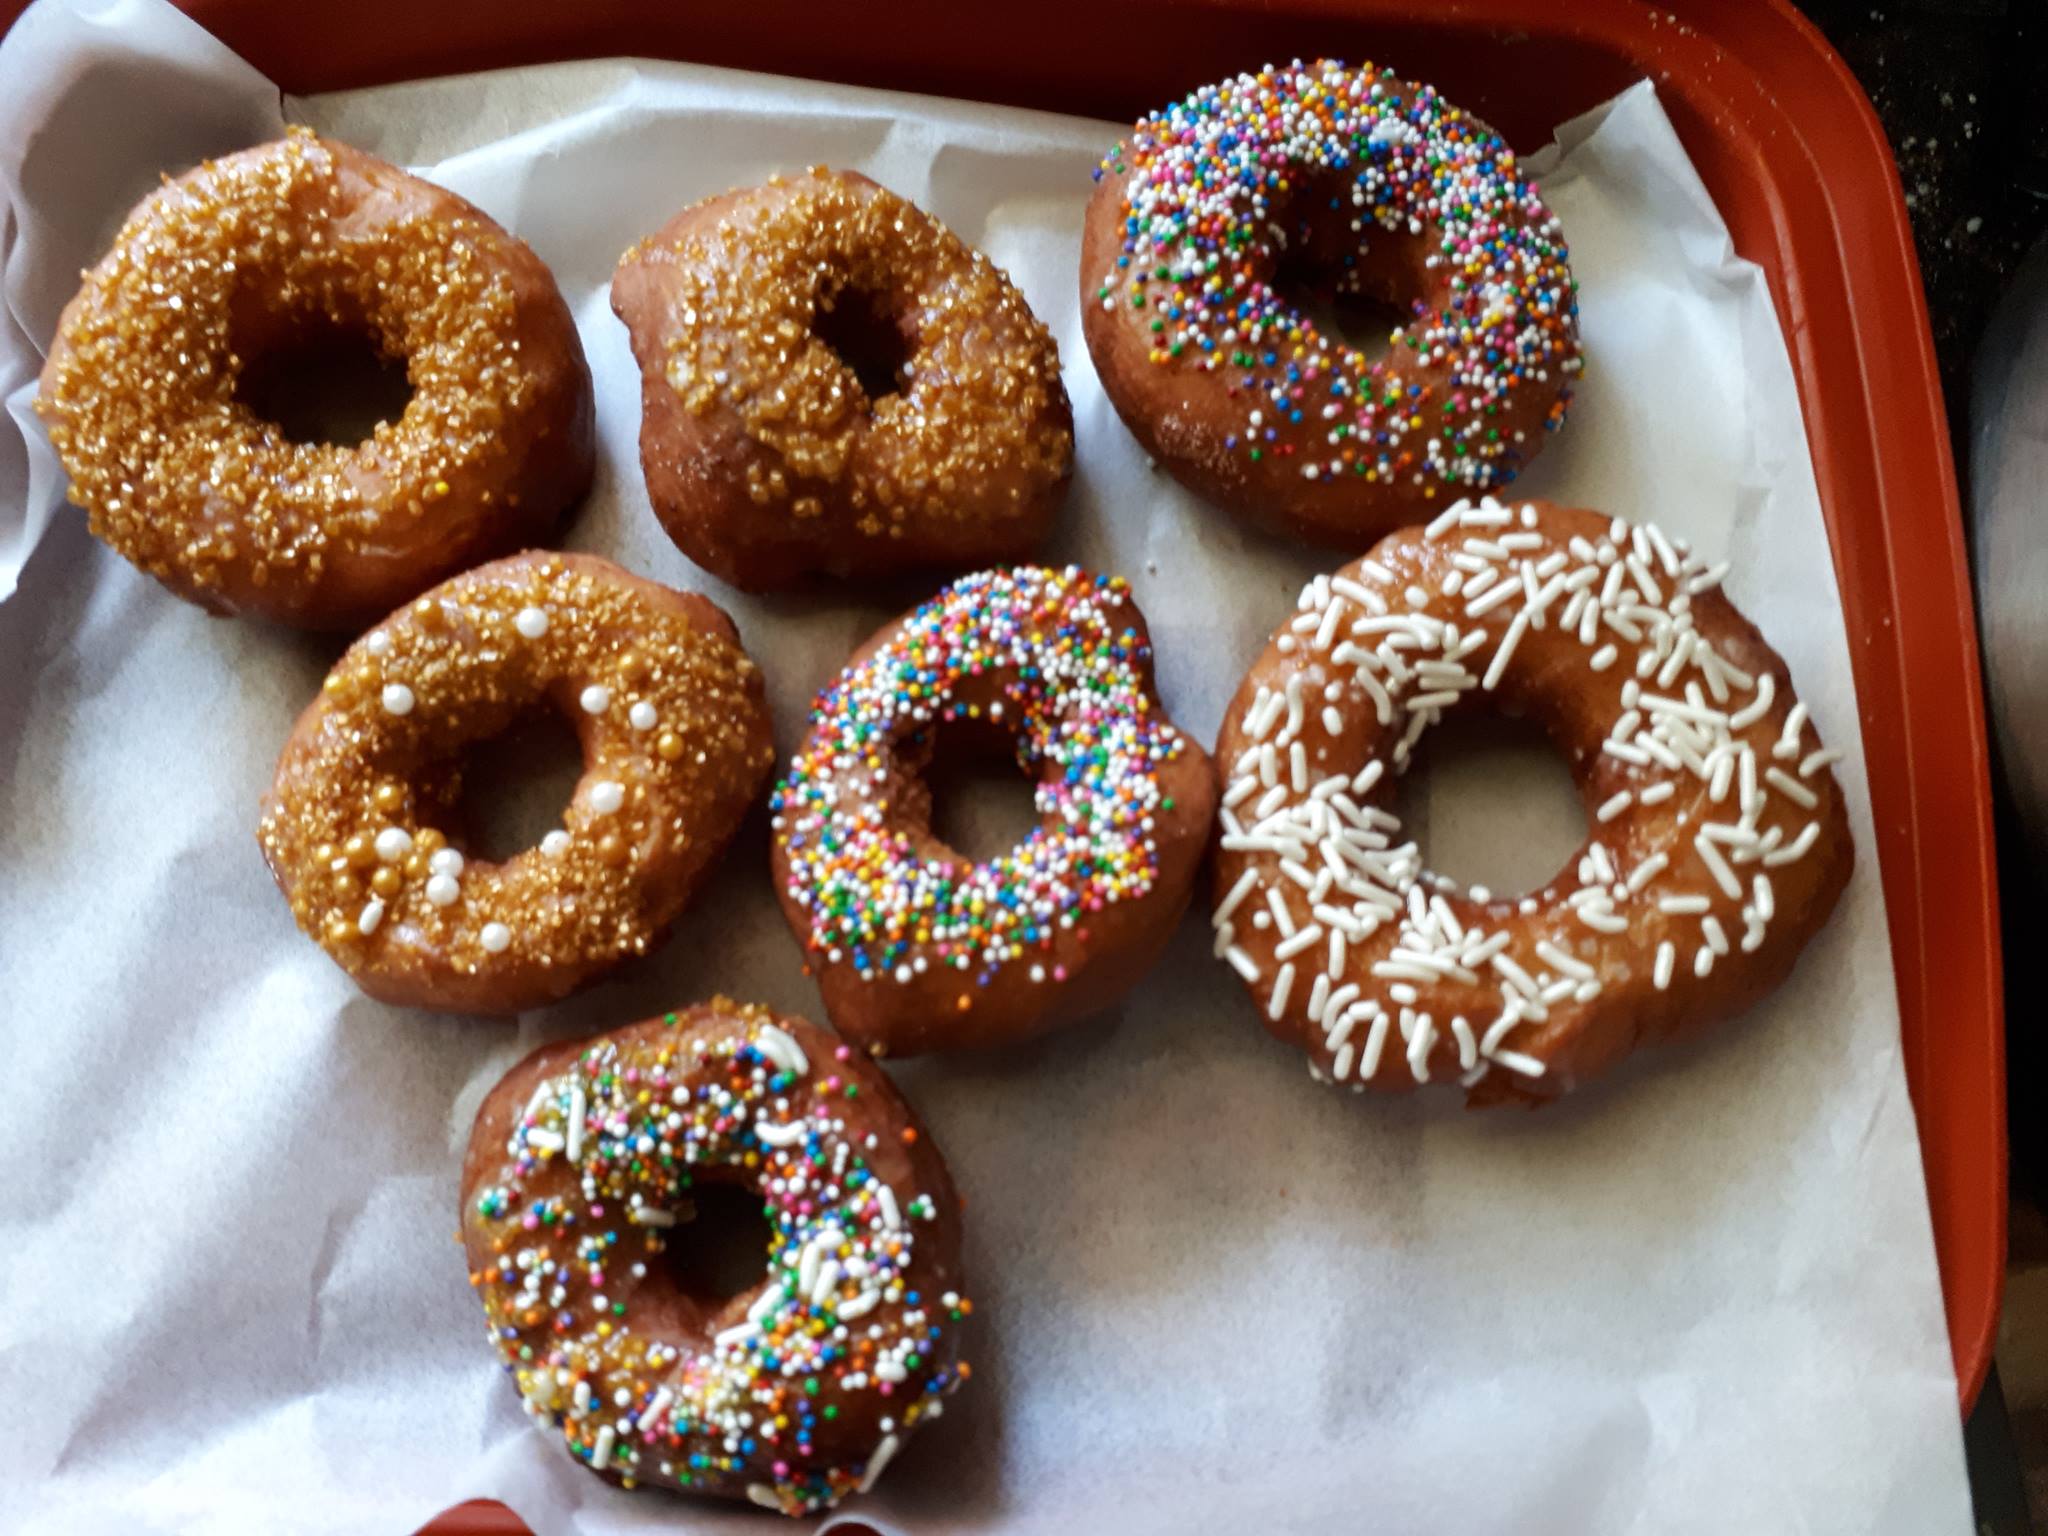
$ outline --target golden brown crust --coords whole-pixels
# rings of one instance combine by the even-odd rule
[[[300,924],[371,995],[397,1004],[466,1012],[509,1013],[558,999],[623,959],[648,951],[692,897],[773,768],[773,750],[763,682],[728,617],[708,600],[642,580],[594,556],[532,552],[485,565],[445,583],[379,624],[345,653],[285,744],[258,835],[266,857]],[[575,722],[586,765],[558,832],[503,864],[463,858],[455,752],[507,729],[525,710],[546,702]]]
[[[588,485],[594,466],[594,404],[579,337],[554,280],[532,251],[463,199],[350,147],[296,129],[285,139],[206,163],[144,199],[62,314],[36,404],[95,534],[176,593],[219,613],[242,613],[313,628],[353,628],[478,559],[544,540]],[[318,320],[368,335],[388,356],[405,359],[414,396],[403,414],[355,446],[293,443],[236,397],[243,373],[301,325]]]
[[[749,591],[786,587],[817,573],[847,578],[1023,559],[1045,537],[1072,472],[1072,421],[1054,341],[1000,270],[930,216],[861,175],[819,170],[699,202],[624,256],[613,282],[613,307],[628,328],[643,375],[642,461],[651,503],[673,541],[699,565]],[[892,392],[872,400],[851,368],[816,332],[836,306],[870,302],[909,358]]]
[[[513,1068],[482,1102],[463,1165],[461,1235],[489,1331],[535,1420],[562,1433],[571,1456],[612,1480],[752,1501],[793,1515],[820,1509],[871,1483],[917,1426],[941,1415],[942,1398],[970,1374],[958,1357],[960,1324],[973,1307],[962,1295],[959,1200],[939,1150],[882,1071],[830,1033],[802,1021],[720,999],[585,1040],[544,1047]],[[740,1185],[761,1195],[771,1228],[764,1278],[731,1297],[698,1296],[676,1282],[662,1254],[690,1241],[693,1191],[713,1182]]]
[[[1215,802],[1214,770],[1199,746],[1170,723],[1156,692],[1148,629],[1123,580],[1022,566],[965,578],[870,638],[813,708],[814,729],[774,796],[773,870],[785,914],[806,951],[835,1028],[871,1050],[896,1054],[1001,1044],[1051,1030],[1106,1007],[1148,971],[1178,923],[1191,896]],[[976,864],[931,831],[931,796],[922,776],[940,737],[960,732],[1009,750],[1034,782],[1041,823],[1015,850]]]
[[[1463,1083],[1473,1104],[1546,1101],[1609,1068],[1630,1052],[1732,1016],[1778,986],[1833,907],[1854,863],[1843,797],[1782,661],[1718,588],[1721,573],[1651,527],[1539,502],[1504,507],[1489,499],[1382,540],[1367,557],[1316,581],[1241,684],[1218,738],[1227,805],[1215,870],[1217,949],[1245,980],[1270,1032],[1305,1049],[1318,1076],[1393,1092],[1427,1081]],[[1539,722],[1566,758],[1588,810],[1589,840],[1549,884],[1521,898],[1498,898],[1430,875],[1386,806],[1419,736],[1448,709],[1481,707],[1496,702]]]
[[[1144,450],[1193,491],[1269,532],[1354,549],[1404,523],[1428,517],[1455,498],[1507,484],[1561,421],[1579,366],[1575,290],[1559,227],[1494,131],[1422,86],[1377,69],[1320,62],[1231,79],[1139,124],[1106,158],[1085,218],[1079,280],[1084,337],[1107,396]],[[1405,316],[1378,362],[1322,329],[1298,307],[1301,291],[1368,299]]]

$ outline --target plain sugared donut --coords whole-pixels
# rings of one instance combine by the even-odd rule
[[[593,556],[534,552],[490,563],[444,583],[376,626],[343,655],[285,744],[259,830],[261,846],[298,923],[372,996],[397,1004],[463,1012],[510,1013],[554,1001],[626,958],[647,952],[690,900],[774,767],[763,681],[728,617],[706,599],[649,583]],[[585,764],[559,830],[500,864],[463,854],[459,751],[500,734],[535,706],[552,706],[574,723]]]
[[[611,1480],[750,1501],[797,1516],[867,1488],[970,1371],[958,1358],[960,1323],[972,1306],[962,1295],[959,1202],[941,1155],[884,1073],[828,1031],[722,999],[585,1040],[544,1047],[513,1069],[483,1101],[463,1165],[461,1237],[494,1342],[534,1419],[562,1434],[571,1457]],[[732,1297],[695,1295],[670,1274],[664,1253],[692,1241],[693,1192],[715,1182],[741,1186],[761,1198],[771,1228],[763,1278]]]
[[[1086,217],[1080,278],[1084,335],[1107,394],[1144,449],[1193,490],[1267,529],[1355,550],[1405,522],[1424,520],[1455,498],[1505,486],[1561,422],[1580,366],[1575,287],[1561,230],[1497,133],[1424,87],[1375,68],[1322,61],[1234,77],[1142,120],[1104,162]],[[1374,302],[1403,317],[1381,351],[1357,349],[1303,310],[1303,300]]]
[[[1125,582],[1078,571],[1022,567],[966,577],[874,636],[813,706],[811,734],[772,797],[774,874],[786,916],[806,951],[835,1028],[879,1055],[997,1044],[1041,1033],[1109,1005],[1149,970],[1187,907],[1214,810],[1214,774],[1206,754],[1168,720],[1156,690],[1148,631]],[[923,774],[943,736],[1004,745],[1033,784],[1039,823],[1016,848],[977,864],[932,832],[932,794]]]
[[[286,139],[205,163],[140,203],[61,317],[36,404],[95,535],[175,592],[211,609],[317,628],[354,628],[478,560],[544,540],[589,484],[595,458],[591,382],[574,324],[550,274],[533,252],[464,200],[359,151],[295,128]],[[413,396],[402,415],[353,446],[294,442],[238,398],[238,384],[268,356],[319,327],[365,335],[381,353],[404,361]]]
[[[747,590],[787,587],[815,574],[864,578],[916,568],[960,569],[1026,558],[1045,537],[1072,472],[1072,420],[1054,341],[1003,272],[932,217],[863,176],[818,170],[699,202],[624,255],[612,286],[613,307],[628,327],[643,376],[642,462],[651,503],[672,540],[700,566]],[[833,337],[877,367],[901,360],[886,391],[872,396]]]
[[[1475,1103],[1553,1099],[1641,1046],[1696,1030],[1747,1007],[1780,983],[1834,906],[1854,862],[1843,797],[1782,661],[1719,589],[1723,573],[1652,526],[1536,502],[1511,508],[1485,498],[1380,542],[1367,557],[1315,581],[1236,693],[1217,747],[1228,772],[1215,884],[1216,950],[1245,982],[1270,1032],[1305,1049],[1316,1075],[1352,1086],[1401,1091],[1424,1082],[1457,1082]],[[1450,710],[1489,707],[1528,714],[1565,756],[1589,812],[1588,841],[1550,883],[1517,900],[1461,887],[1426,870],[1387,804],[1422,735]]]

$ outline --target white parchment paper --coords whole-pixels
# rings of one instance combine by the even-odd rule
[[[914,1531],[1095,1532],[1931,1533],[1969,1528],[1955,1398],[1898,1027],[1845,637],[1786,349],[1758,271],[1736,258],[1648,85],[1565,128],[1546,186],[1574,247],[1591,365],[1579,401],[1525,488],[1662,522],[1735,564],[1728,589],[1770,632],[1843,764],[1862,867],[1787,987],[1748,1020],[1533,1116],[1343,1096],[1311,1085],[1299,1056],[1268,1041],[1193,917],[1160,970],[1113,1015],[1027,1049],[899,1066],[967,1191],[976,1378],[855,1512]],[[540,1531],[762,1531],[760,1517],[602,1488],[529,1428],[489,1351],[454,1236],[457,1158],[480,1095],[526,1049],[720,990],[818,1015],[770,890],[758,817],[666,950],[575,1003],[509,1025],[408,1014],[365,1000],[294,926],[255,849],[255,806],[291,718],[317,686],[333,648],[177,603],[87,537],[25,403],[58,309],[132,200],[163,170],[276,133],[276,92],[158,0],[43,0],[0,48],[0,386],[0,587],[21,586],[0,608],[0,1023],[9,1081],[0,1137],[0,1528],[24,1531],[403,1531],[465,1496],[502,1496]],[[1090,168],[1114,125],[674,66],[608,62],[284,102],[283,110],[476,199],[539,249],[571,298],[597,378],[603,469],[568,542],[727,603],[767,673],[785,750],[813,693],[888,610],[853,592],[754,602],[708,581],[661,536],[639,482],[637,379],[604,292],[616,254],[691,199],[817,160],[866,171],[929,209],[1007,268],[1059,337],[1077,417],[1080,471],[1052,553],[1129,575],[1153,624],[1166,700],[1206,740],[1237,678],[1306,577],[1335,559],[1253,538],[1150,471],[1100,394],[1078,332],[1075,257]],[[1432,860],[1471,878],[1576,840],[1557,795],[1496,764],[1445,773],[1410,797]]]

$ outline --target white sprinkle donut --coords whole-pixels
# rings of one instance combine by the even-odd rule
[[[1213,914],[1217,954],[1243,978],[1272,1034],[1303,1046],[1318,1077],[1395,1092],[1436,1080],[1460,1083],[1474,1104],[1553,1099],[1634,1049],[1737,1012],[1779,984],[1839,896],[1854,860],[1841,794],[1782,661],[1718,589],[1723,573],[1653,527],[1537,502],[1511,509],[1487,498],[1385,539],[1367,557],[1313,583],[1237,691],[1217,747],[1226,775]],[[1386,802],[1420,737],[1450,710],[1490,704],[1531,715],[1566,756],[1589,813],[1589,840],[1549,884],[1518,899],[1465,889],[1426,870]]]

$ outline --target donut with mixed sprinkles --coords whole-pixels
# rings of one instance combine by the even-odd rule
[[[595,459],[593,387],[573,319],[551,275],[533,251],[463,199],[360,151],[294,127],[285,139],[210,161],[152,193],[133,213],[62,315],[35,402],[94,534],[173,591],[210,609],[321,629],[355,629],[449,575],[490,557],[544,541],[591,482]],[[354,335],[405,366],[413,395],[395,421],[379,422],[360,443],[295,441],[245,399],[244,385],[263,371],[312,366],[294,350],[309,338]]]
[[[912,1433],[943,1414],[944,1400],[971,1372],[958,1357],[961,1326],[973,1307],[962,1291],[959,1202],[941,1154],[884,1073],[832,1034],[801,1021],[722,999],[583,1041],[546,1046],[515,1067],[483,1101],[461,1173],[461,1235],[490,1333],[533,1419],[560,1435],[570,1457],[611,1481],[749,1501],[794,1516],[822,1509],[872,1486]],[[733,1297],[700,1294],[671,1272],[665,1253],[691,1243],[696,1194],[719,1182],[758,1194],[770,1227],[765,1276]]]
[[[772,772],[775,761],[763,681],[729,618],[708,600],[642,580],[595,556],[532,552],[482,566],[433,589],[374,628],[343,655],[285,744],[258,832],[262,850],[298,921],[369,995],[404,1006],[506,1014],[554,1001],[623,960],[646,952],[688,903]],[[549,706],[573,722],[585,763],[562,822],[535,847],[499,863],[464,853],[459,753]]]
[[[1148,630],[1125,581],[1078,570],[1024,567],[967,576],[874,636],[813,706],[810,735],[771,798],[773,866],[784,913],[805,949],[835,1027],[873,1052],[897,1054],[1013,1041],[1068,1023],[1113,1002],[1151,966],[1188,904],[1215,805],[1213,770],[1201,747],[1170,723],[1156,692]],[[1015,848],[979,863],[957,852],[932,832],[932,793],[924,775],[936,751],[1008,751],[1033,783],[1039,822]]]
[[[699,202],[623,256],[612,283],[612,307],[627,326],[643,376],[642,462],[649,498],[663,526],[685,555],[747,591],[789,587],[815,575],[870,578],[918,568],[955,571],[1029,557],[1048,532],[1073,470],[1073,422],[1054,340],[1005,273],[939,221],[865,176],[819,168]]]
[[[1259,70],[1204,88],[1139,123],[1103,162],[1086,217],[1080,278],[1084,335],[1107,395],[1146,451],[1192,489],[1271,531],[1355,549],[1456,499],[1506,486],[1561,423],[1581,366],[1575,289],[1562,230],[1498,134],[1436,92],[1373,66],[1320,61]],[[1364,302],[1400,316],[1382,352],[1351,345],[1332,322],[1308,312]]]
[[[1314,1076],[1355,1089],[1458,1083],[1474,1104],[1547,1101],[1606,1069],[1634,1049],[1701,1028],[1747,1007],[1780,983],[1834,906],[1854,863],[1843,795],[1782,660],[1719,589],[1726,571],[1652,525],[1534,502],[1511,507],[1482,498],[1380,542],[1366,557],[1313,582],[1237,691],[1217,746],[1226,774],[1212,916],[1216,955],[1242,978],[1271,1033],[1306,1050]],[[1388,807],[1392,786],[1429,728],[1453,710],[1490,707],[1529,714],[1565,756],[1589,814],[1587,842],[1541,890],[1510,898],[1430,873]]]

